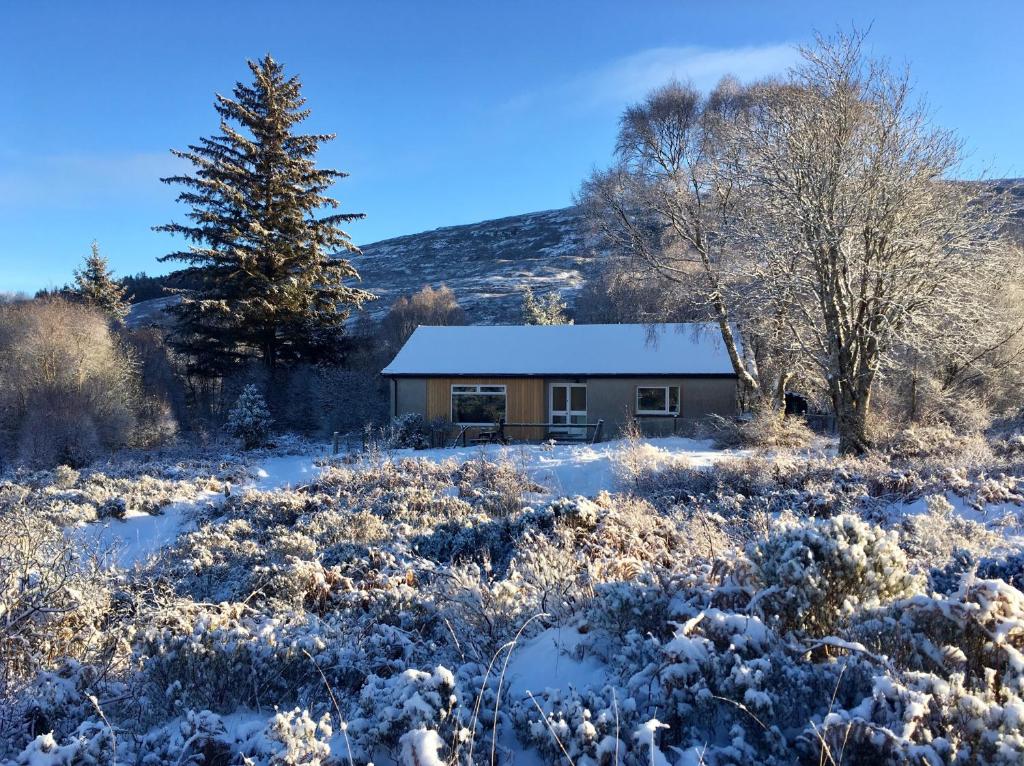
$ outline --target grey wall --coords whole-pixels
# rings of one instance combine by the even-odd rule
[[[588,385],[588,421],[595,422],[599,419],[604,421],[602,439],[615,438],[635,413],[636,387],[676,385],[681,387],[682,409],[679,418],[650,416],[641,416],[637,419],[646,435],[671,435],[680,424],[678,420],[697,420],[711,413],[728,416],[737,414],[737,383],[735,378],[578,378],[578,379],[545,380],[545,420],[550,410],[550,382],[580,382]],[[425,378],[403,378],[392,380],[392,414],[418,413],[427,416],[427,382]]]
[[[426,417],[427,413],[427,383],[425,378],[394,378],[393,382],[394,388],[392,398],[393,415],[399,414],[414,413],[420,414]]]
[[[714,413],[728,417],[737,413],[737,383],[735,378],[592,378],[587,381],[588,387],[588,420],[595,422],[599,419],[604,420],[604,438],[614,438],[628,422],[635,412],[636,390],[637,386],[680,386],[682,403],[680,419],[695,420]],[[677,426],[677,417],[639,416],[638,420],[644,432],[649,435],[670,435]]]

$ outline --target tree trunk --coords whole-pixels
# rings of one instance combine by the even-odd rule
[[[836,413],[839,436],[839,450],[842,455],[863,455],[871,448],[871,441],[868,434],[868,417],[870,402],[870,388],[861,386],[859,391],[854,391],[842,384],[836,399]]]

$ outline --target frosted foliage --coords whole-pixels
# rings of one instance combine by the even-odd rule
[[[254,766],[377,764],[408,766],[532,763],[589,766],[801,766],[820,763],[1017,764],[1024,756],[1024,576],[1015,448],[979,449],[976,442],[942,437],[862,458],[746,455],[702,466],[697,458],[661,459],[639,438],[605,463],[608,490],[560,498],[522,470],[527,452],[375,451],[326,459],[267,450],[142,455],[90,466],[5,475],[0,487],[0,765],[239,764]],[[124,568],[94,557],[78,536],[93,529],[123,529],[169,509],[175,497],[188,506],[180,534],[166,539],[154,558]],[[303,481],[293,488],[275,486],[273,471],[304,461]],[[566,454],[592,461],[595,447],[537,449],[544,461]]]
[[[249,384],[242,392],[234,405],[229,412],[225,430],[231,435],[241,439],[245,449],[252,449],[265,443],[269,434],[272,420],[264,398],[255,385]]]

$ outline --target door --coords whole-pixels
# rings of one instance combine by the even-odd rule
[[[585,384],[567,384],[553,383],[550,387],[549,395],[551,431],[576,437],[585,438],[587,433],[585,426],[587,422],[587,388]],[[578,425],[584,427],[572,427]]]

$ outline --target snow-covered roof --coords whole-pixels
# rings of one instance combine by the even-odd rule
[[[412,335],[394,359],[382,372],[386,375],[499,375],[522,376],[673,375],[730,375],[734,372],[716,324],[645,324],[527,326],[420,326]]]

